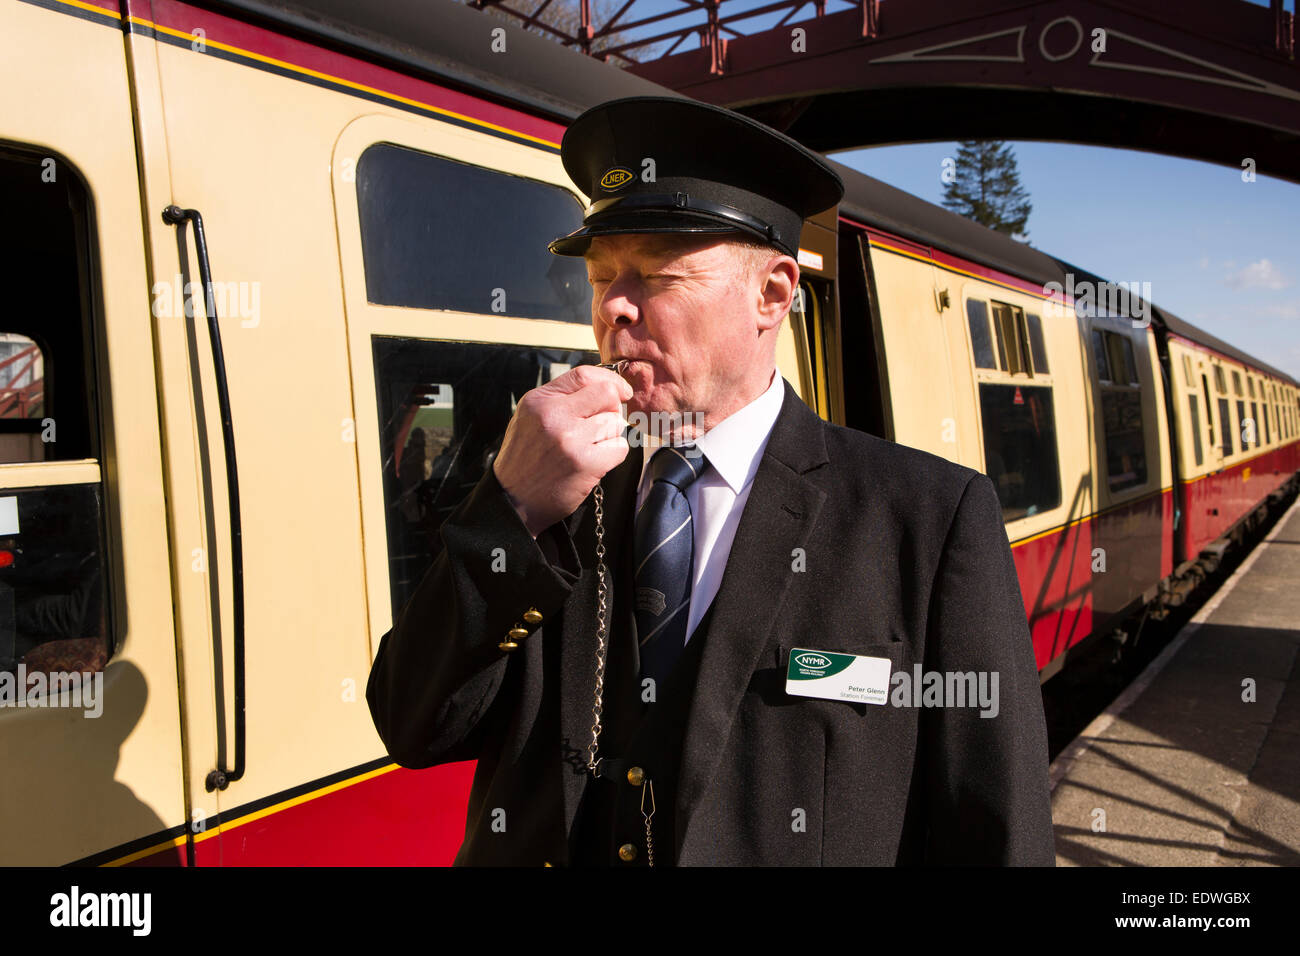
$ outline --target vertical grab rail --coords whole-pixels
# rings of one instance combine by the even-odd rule
[[[236,460],[226,372],[217,318],[208,251],[201,215],[198,211],[171,205],[162,214],[164,223],[184,229],[185,221],[193,221],[196,251],[205,298],[205,303],[223,432],[231,533],[234,657],[234,679],[235,759],[233,768],[225,768],[225,735],[218,742],[217,768],[209,772],[205,780],[206,791],[224,790],[230,782],[239,780],[243,776],[245,764],[245,661],[242,538]]]

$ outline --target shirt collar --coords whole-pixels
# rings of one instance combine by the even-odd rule
[[[779,368],[775,368],[771,383],[762,394],[697,438],[695,443],[718,474],[737,495],[751,483],[758,469],[761,457],[784,401],[784,380]],[[643,465],[639,487],[644,483],[651,457],[662,442],[657,434],[644,437]]]

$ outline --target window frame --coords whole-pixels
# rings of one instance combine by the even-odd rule
[[[1106,316],[1096,316],[1089,323],[1098,426],[1096,433],[1101,440],[1098,482],[1111,499],[1128,497],[1148,491],[1159,476],[1159,460],[1151,455],[1151,428],[1142,386],[1143,373],[1131,329],[1120,325],[1120,321]],[[1110,473],[1111,434],[1106,429],[1108,400],[1117,395],[1137,396],[1139,412],[1143,475],[1141,480],[1116,487],[1116,477]],[[1105,355],[1108,377],[1103,379],[1099,365],[1099,355]],[[1125,368],[1116,370],[1117,359]],[[1121,373],[1125,380],[1117,380]]]
[[[1052,362],[1043,310],[991,295],[987,289],[975,286],[964,291],[967,356],[973,379],[976,425],[982,469],[987,476],[989,466],[981,387],[988,385],[1047,388],[1051,410],[1053,447],[1052,451],[1057,483],[1057,502],[1051,506],[1035,512],[1004,519],[1007,524],[1044,519],[1065,507],[1062,477],[1061,436],[1055,378],[1051,372]],[[971,303],[979,303],[989,332],[994,368],[977,365],[970,317]],[[1039,371],[1033,357],[1033,346],[1028,319],[1031,310],[1039,318],[1046,369]],[[1017,363],[1023,366],[1011,372],[1013,352],[1019,355]],[[999,321],[996,310],[1000,307],[1005,309],[1005,321]],[[1014,342],[1006,343],[1007,334],[1014,336]]]

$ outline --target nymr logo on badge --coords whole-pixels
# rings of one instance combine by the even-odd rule
[[[890,658],[872,657],[806,649],[794,648],[789,654],[786,688],[788,694],[836,700],[844,700],[883,705],[887,702],[892,664]]]
[[[633,174],[628,168],[616,166],[606,170],[600,181],[600,186],[606,190],[617,190],[632,180]]]

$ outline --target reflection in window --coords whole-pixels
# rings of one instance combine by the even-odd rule
[[[390,589],[394,621],[442,546],[438,532],[443,522],[484,476],[497,452],[517,402],[524,393],[579,365],[600,361],[595,352],[499,345],[470,344],[373,336],[373,346],[380,422],[382,475],[388,543]]]
[[[14,672],[18,663],[24,663],[26,671],[94,671],[102,669],[108,655],[102,534],[99,519],[101,504],[99,487],[90,483],[0,490],[0,671]]]
[[[43,416],[45,372],[44,356],[38,344],[27,336],[0,331],[0,418],[39,418]]]
[[[29,149],[0,144],[0,284],[5,290],[7,308],[0,312],[0,475],[10,487],[0,489],[0,671],[38,673],[99,671],[105,666],[112,649],[103,528],[103,490],[99,480],[69,482],[66,468],[85,475],[85,465],[67,466],[61,463],[100,459],[92,303],[95,299],[89,199],[82,177],[72,165],[63,162],[54,181],[43,176],[50,148]],[[28,463],[46,463],[40,475],[54,475],[47,485],[33,486]]]
[[[1033,366],[1034,374],[1045,374],[1049,372],[1041,320],[1038,315],[1027,312],[1026,316]]]
[[[998,367],[994,356],[986,303],[981,300],[967,299],[967,314],[975,365],[979,368],[994,369]]]
[[[1108,489],[1114,493],[1147,483],[1147,471],[1142,402],[1138,371],[1130,335],[1093,328],[1091,334],[1094,356],[1097,363],[1102,412],[1102,436],[1104,441]]]
[[[1102,381],[1112,381],[1108,354],[1103,334],[1101,330],[1094,329],[1090,332],[1094,358],[1097,366],[1098,379]]]
[[[1147,477],[1140,391],[1133,389],[1104,389],[1102,394],[1103,424],[1106,451],[1108,484],[1111,491],[1118,491],[1144,484]]]
[[[1221,450],[1224,457],[1233,454],[1233,431],[1229,420],[1230,414],[1229,401],[1224,398],[1219,398],[1217,402],[1219,413],[1220,426],[1222,441]]]
[[[98,434],[92,415],[93,350],[87,302],[92,298],[89,291],[88,199],[75,169],[51,182],[42,181],[42,164],[49,151],[28,153],[0,146],[0,287],[5,290],[6,306],[0,313],[0,464],[99,459]]]
[[[1128,336],[1106,331],[1104,335],[1109,357],[1110,380],[1117,384],[1139,384],[1131,340]]]
[[[1199,420],[1197,395],[1189,393],[1188,398],[1190,411],[1189,422],[1191,427],[1195,465],[1200,466],[1203,462],[1203,452],[1201,432]]]
[[[557,186],[388,144],[369,147],[358,160],[356,176],[367,300],[377,304],[590,323],[591,292],[583,258],[552,255],[546,244],[580,226],[583,209],[572,193]]]
[[[979,384],[986,470],[998,491],[1005,522],[1054,509],[1060,502],[1060,484],[1051,387],[988,383]]]
[[[1203,389],[1209,435],[1209,445],[1212,449],[1215,445],[1215,430],[1213,410],[1211,403],[1209,385],[1205,375],[1202,373],[1201,378]]]

